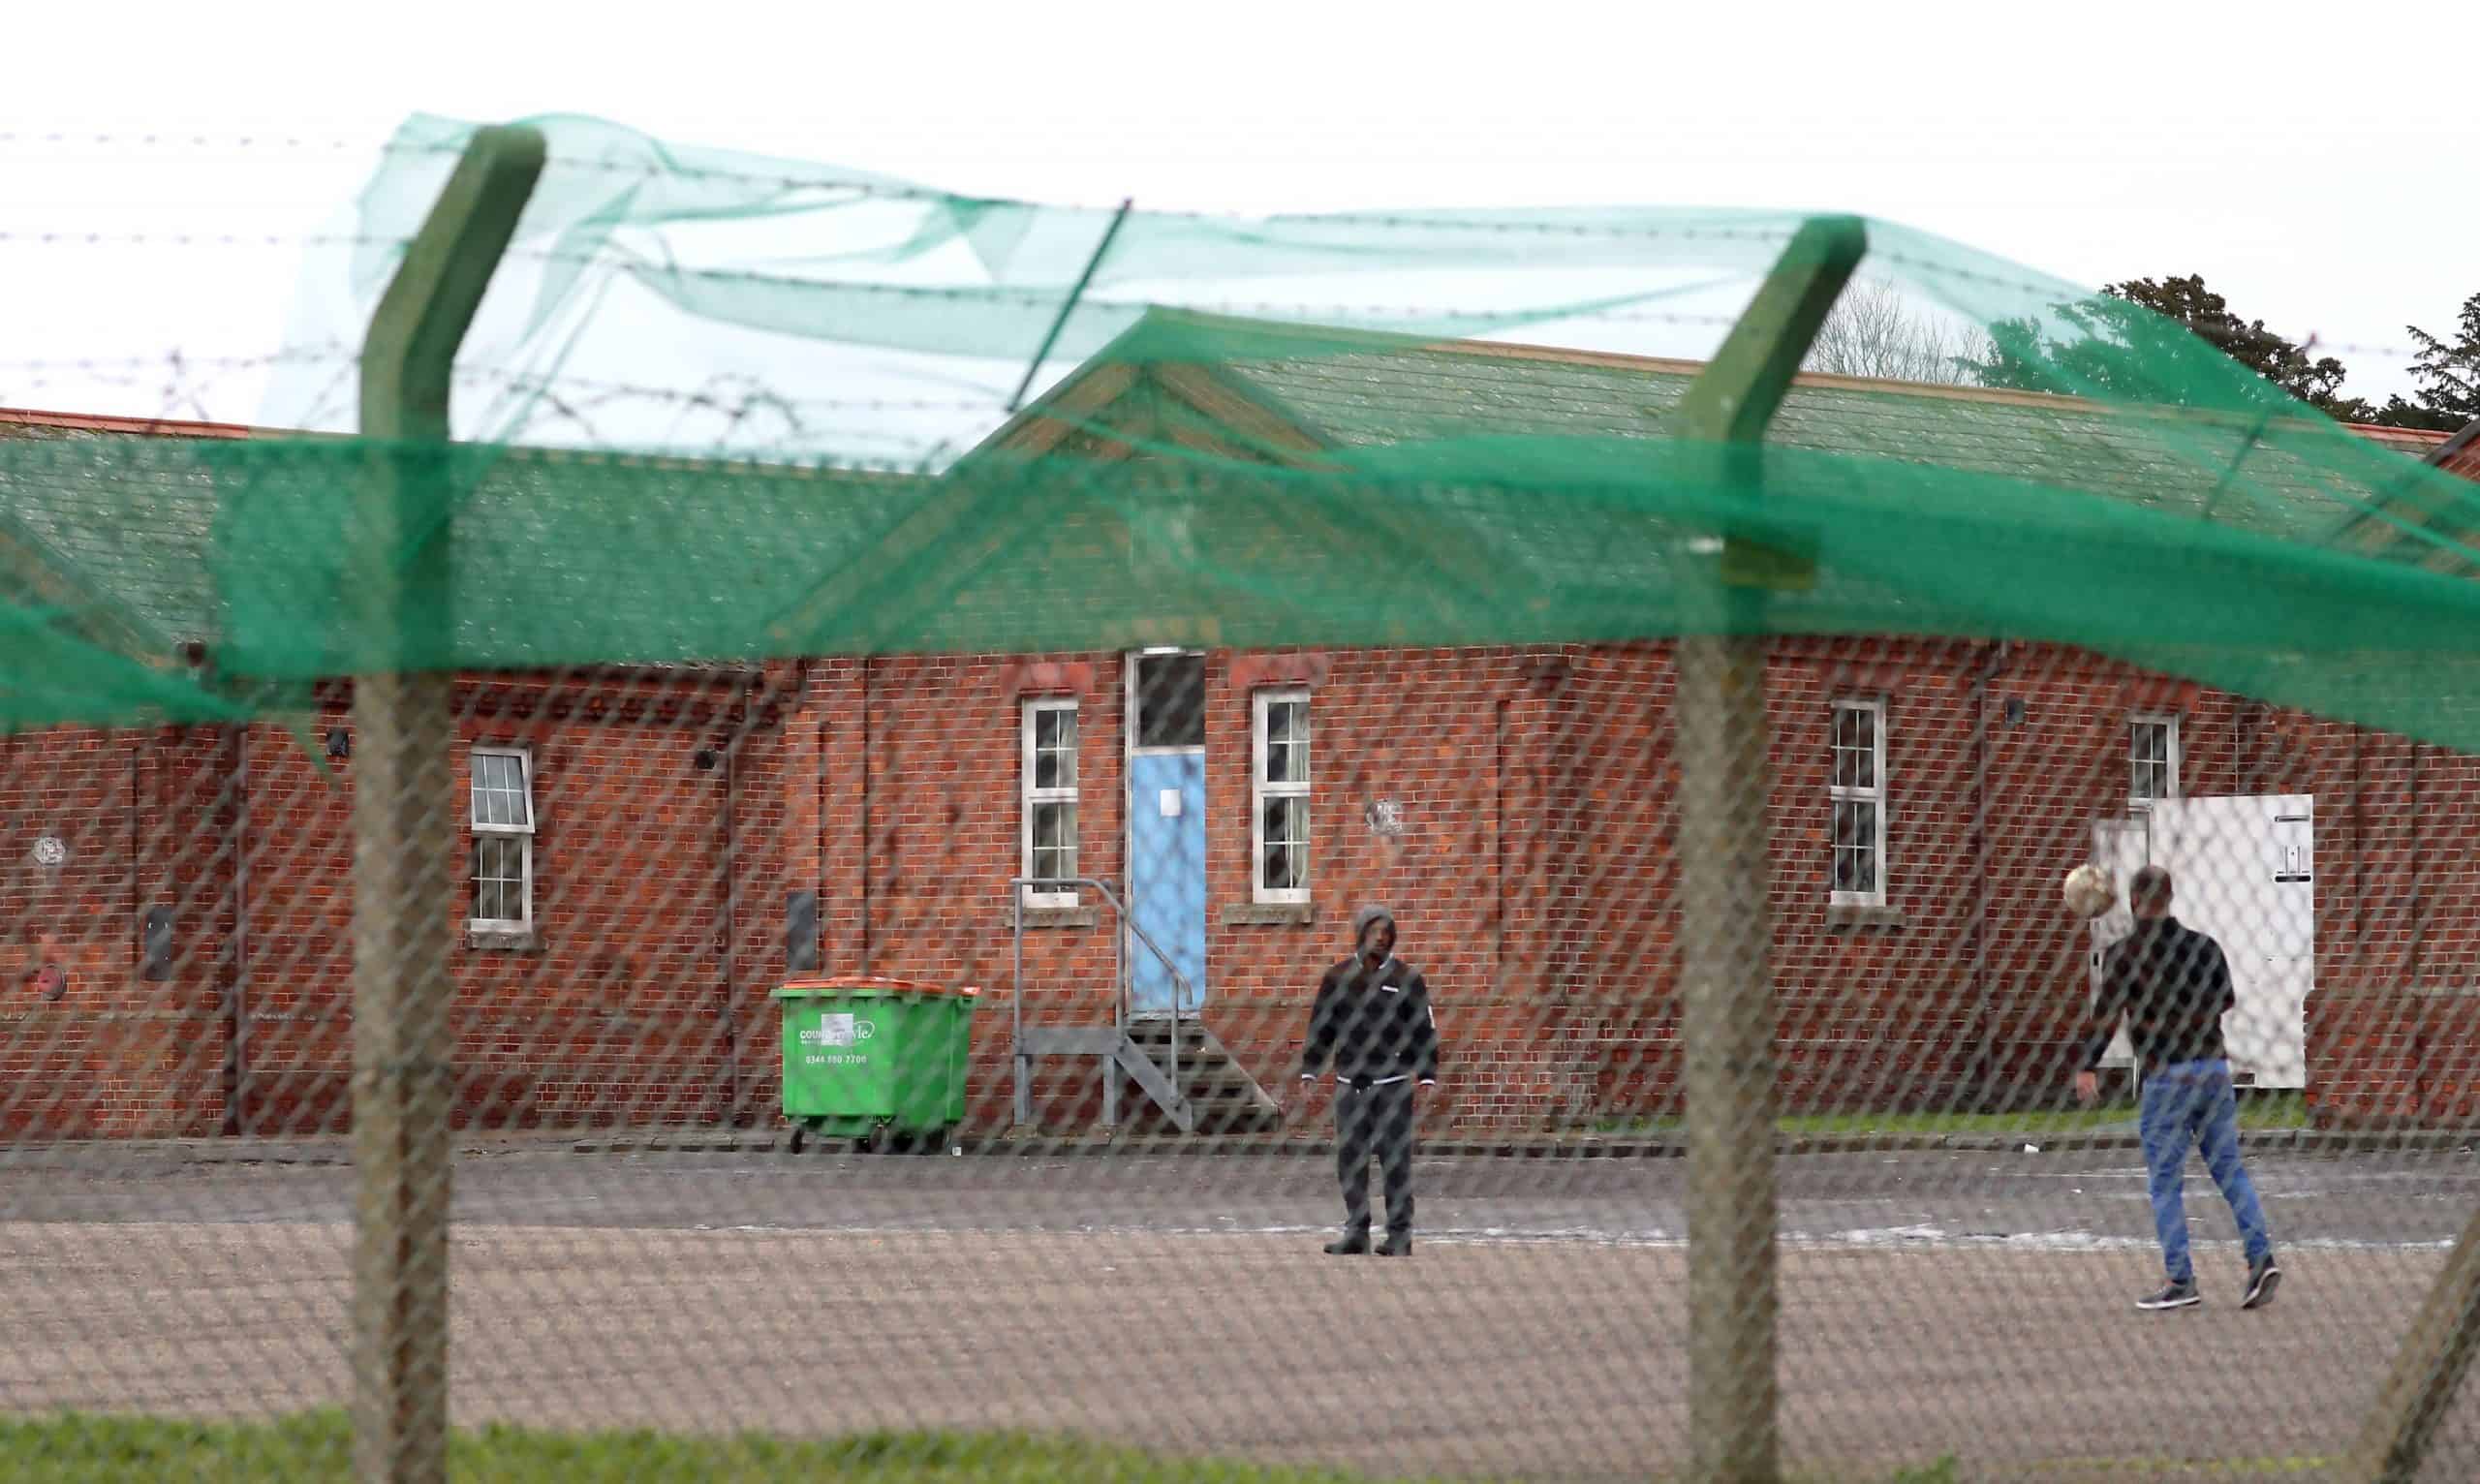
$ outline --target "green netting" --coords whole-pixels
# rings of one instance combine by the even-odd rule
[[[961,198],[852,172],[665,146],[593,120],[547,119],[550,163],[459,362],[454,447],[399,448],[352,439],[350,355],[284,359],[258,437],[0,439],[14,601],[29,644],[105,643],[127,660],[80,665],[78,685],[18,685],[0,697],[5,724],[233,715],[243,690],[390,667],[515,668],[885,652],[1090,650],[1142,643],[1470,645],[1642,640],[1716,630],[2005,637],[2077,644],[2265,699],[2458,746],[2480,746],[2474,487],[2322,417],[2168,322],[1918,232],[1872,221],[1861,277],[1897,328],[1829,323],[1830,364],[1933,377],[1810,376],[1793,387],[1754,462],[1678,436],[1680,398],[1803,219],[1796,214],[1635,209],[1233,218],[1071,209]],[[471,130],[429,118],[409,124],[342,230],[309,255],[294,344],[350,347]],[[1787,557],[1761,605],[1713,603],[1724,542]],[[365,519],[399,491],[417,511],[408,536],[373,555]],[[212,695],[166,663],[191,643],[211,655]],[[362,600],[415,572],[402,623]]]
[[[26,609],[0,610],[0,712],[28,726],[70,720],[103,726],[129,726],[154,722],[185,724],[245,721],[255,714],[250,706],[209,693],[185,675],[162,672],[101,644],[82,641],[61,627],[72,615]]]

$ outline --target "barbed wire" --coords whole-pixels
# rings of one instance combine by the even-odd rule
[[[1659,240],[1780,243],[1788,240],[1795,229],[1706,227],[1658,228],[1612,223],[1531,221],[1447,213],[1371,211],[1253,213],[1149,207],[1137,215],[1170,221],[1255,223],[1278,218],[1309,224],[1369,227],[1396,231],[1621,237]],[[1096,214],[1109,208],[1036,202],[1016,198],[949,192],[902,182],[841,175],[743,170],[670,163],[589,159],[554,155],[545,160],[545,169],[668,178],[736,181],[778,189],[833,189],[901,200],[1016,205],[1053,213]],[[2065,285],[1965,267],[1874,247],[1869,261],[1896,264],[1927,274],[2054,299]],[[406,238],[326,233],[289,238],[231,234],[170,234],[173,245],[297,242],[301,245],[402,245]],[[2424,353],[2416,349],[2370,343],[2321,341],[2311,332],[2308,342],[2330,354],[2409,360]],[[451,156],[462,153],[464,140],[424,143],[391,140],[377,147],[381,154]],[[136,245],[147,240],[143,234],[46,233],[36,240]],[[671,269],[728,281],[811,282],[749,270]],[[848,284],[840,287],[931,294],[977,292]],[[130,137],[51,135],[45,139],[75,138],[97,143],[126,141]],[[1401,311],[1406,317],[1462,315],[1472,311],[1421,309]],[[2215,344],[2237,338],[2189,325],[2190,331]],[[541,254],[542,262],[583,263],[593,259]],[[1293,311],[1343,306],[1263,305],[1256,307]],[[1596,318],[1621,320],[1659,318],[1605,313]],[[247,148],[255,137],[236,136],[229,141]],[[289,137],[287,147],[320,147]],[[32,137],[0,134],[0,143]],[[1353,311],[1365,315],[1382,312],[1372,306]],[[158,136],[140,136],[137,141],[154,143]],[[341,149],[354,141],[325,141]]]
[[[140,135],[57,131],[45,133],[0,132],[0,148],[29,144],[155,148],[286,149],[303,153],[367,151],[383,156],[455,158],[463,153],[469,142],[463,139],[432,142],[287,136],[154,133]],[[837,174],[739,170],[647,161],[610,160],[555,155],[545,158],[544,170],[623,174],[645,178],[729,180],[780,189],[829,189],[892,198],[983,202],[1000,201],[1049,210],[1105,210],[1099,207],[1078,208],[951,192],[894,180]],[[1149,214],[1166,216],[1184,213],[1157,212]]]
[[[350,364],[359,353],[340,343],[326,347],[296,348],[260,356],[193,357],[176,356],[44,359],[0,359],[0,370],[32,372],[20,384],[39,385],[69,380],[65,372],[90,377],[140,372],[158,367],[241,372],[283,364]],[[451,378],[462,385],[497,384],[518,391],[564,390],[700,403],[713,395],[707,391],[557,373],[545,374],[484,366],[458,366]],[[1005,398],[997,391],[976,398],[819,397],[768,390],[769,398],[795,406],[868,411],[971,411],[1002,406]]]
[[[132,134],[60,130],[40,132],[0,130],[0,147],[35,143],[48,145],[73,144],[168,148],[185,145],[198,147],[282,148],[297,150],[388,148],[369,139],[335,137],[313,139],[298,135],[215,134],[165,131]]]
[[[728,282],[742,281],[924,298],[1010,296],[1029,303],[1049,303],[1069,291],[1067,283],[1041,287],[901,285],[847,279],[818,279],[748,268],[704,267],[638,263],[604,251],[512,248],[506,258],[561,265],[587,266],[595,263]],[[62,231],[0,231],[0,245],[71,246],[146,246],[405,247],[412,238],[394,234],[340,232],[228,232]],[[1326,310],[1444,318],[1541,313],[1540,308],[1522,306],[1489,309],[1449,306],[1359,305],[1252,300],[1217,300],[1232,306],[1273,310]],[[1095,303],[1112,303],[1105,288],[1088,296]],[[1597,317],[1614,318],[1624,312],[1597,311]]]
[[[724,373],[691,388],[484,367],[464,367],[453,374],[460,386],[497,386],[528,410],[493,441],[560,439],[561,430],[588,445],[615,450],[638,447],[678,452],[699,448],[731,459],[762,454],[771,463],[906,473],[955,449],[955,419],[995,427],[1005,420],[1006,407],[997,389],[976,398],[821,397],[786,393],[739,374]],[[350,376],[353,356],[342,347],[319,347],[253,356],[105,358],[78,363],[76,376],[9,376],[0,365],[0,407],[27,405],[26,391],[50,385],[101,386],[140,393],[140,402],[90,415],[255,426],[254,419],[217,414],[215,383],[285,361],[333,365],[337,379],[312,405],[327,405]],[[670,427],[625,437],[608,431],[603,420],[614,414],[669,416]],[[891,416],[933,417],[933,428],[870,427]],[[292,429],[261,426],[260,431],[279,436]]]
[[[693,165],[676,161],[618,160],[552,154],[544,160],[544,169],[653,178],[736,182],[778,189],[831,189],[890,198],[1019,206],[1057,213],[1106,214],[1112,207],[1043,202],[1007,196],[949,191],[884,177]],[[1276,218],[1348,225],[1562,235],[1769,241],[1788,240],[1788,230],[1675,229],[1601,224],[1441,217],[1402,212],[1219,211],[1194,208],[1147,208],[1142,215],[1162,220],[1254,222]],[[429,142],[398,140],[308,139],[298,136],[222,135],[151,133],[139,135],[57,131],[41,134],[0,132],[0,146],[28,142],[108,146],[257,148],[274,146],[297,150],[364,148],[385,155],[453,157],[464,152],[466,139]]]
[[[1271,219],[1403,231],[1765,243],[1786,242],[1796,228],[1702,226],[1664,227],[1617,222],[1568,222],[1508,218],[1488,207],[1468,214],[1446,211],[1294,211],[1252,212],[1149,207],[1135,214],[1160,220],[1256,223]],[[1051,213],[1096,214],[1110,207],[1039,202],[1008,196],[953,192],[892,179],[846,174],[747,170],[650,160],[617,160],[551,155],[545,169],[695,180],[727,180],[780,189],[833,189],[894,199],[1014,205]],[[0,145],[29,142],[167,147],[180,143],[250,148],[274,146],[296,150],[369,148],[383,155],[453,157],[462,153],[467,141],[361,140],[286,136],[147,133],[138,135],[57,131],[43,133],[0,132]],[[1869,259],[1948,278],[2042,295],[2054,295],[2066,286],[2055,281],[2007,276],[1873,246]],[[2420,351],[2366,343],[2317,342],[2328,352],[2409,358]],[[260,239],[245,234],[170,236],[177,245],[203,241],[235,245]],[[389,239],[324,235],[299,239],[310,244],[362,245]],[[46,233],[39,239],[137,242],[140,236],[104,237]]]
[[[0,358],[0,369],[58,370],[65,369],[84,371],[135,369],[163,364],[175,358],[189,365],[245,369],[266,365],[295,362],[317,362],[356,354],[354,348],[339,341],[318,346],[290,347],[274,352],[251,356],[193,356],[170,351],[155,355],[109,357],[58,357]]]
[[[1215,312],[1317,322],[1322,319],[1349,322],[1486,320],[1729,325],[1736,317],[1710,313],[1532,305],[1491,307],[1227,299],[1112,299],[1106,287],[1087,296],[1096,307],[1125,309],[1160,301]],[[609,251],[516,248],[506,256],[542,264],[675,275],[707,282],[749,284],[919,300],[965,300],[1038,308],[1052,307],[1069,292],[1066,286],[911,285],[811,278],[758,269],[645,263]],[[0,231],[0,246],[83,247],[405,247],[411,238],[393,234],[322,232],[84,232],[71,231]],[[2360,341],[2330,341],[2312,333],[2296,346],[2302,353],[2410,361],[2429,354],[2425,349]],[[1887,254],[1882,261],[1948,277],[2054,294],[2058,286],[2040,286],[1899,254]],[[2197,338],[2225,347],[2256,332],[2248,328],[2187,325]]]
[[[237,246],[264,247],[406,245],[412,238],[398,235],[326,232],[186,232],[71,231],[0,231],[0,245],[90,247],[95,246]]]

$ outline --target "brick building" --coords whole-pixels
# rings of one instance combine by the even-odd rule
[[[470,1126],[756,1122],[771,1118],[778,1043],[767,990],[789,972],[863,973],[984,985],[973,1083],[976,1121],[1008,1122],[1018,1011],[1036,1045],[1087,1047],[1115,1021],[1122,898],[1156,948],[1128,950],[1128,1004],[1212,1034],[1192,1090],[1204,1127],[1252,1127],[1295,1052],[1309,990],[1360,901],[1389,902],[1436,988],[1448,1069],[1437,1122],[1472,1130],[1566,1127],[1677,1108],[1670,645],[914,656],[464,677],[457,689],[456,811],[465,827],[455,957],[460,1118]],[[2467,1118],[2480,1078],[2471,1060],[2473,759],[2042,645],[1821,638],[1775,643],[1770,670],[1777,964],[1786,1100],[1799,1107],[1941,1105],[2056,1096],[2082,1002],[2087,934],[2054,908],[2057,876],[2088,850],[2092,825],[2175,794],[2313,794],[2319,887],[2309,1096],[2331,1117]],[[329,684],[296,725],[31,733],[0,741],[0,1128],[9,1137],[333,1130],[345,1120],[350,1050],[350,695]],[[1252,457],[1314,464],[1323,449],[1417,434],[1446,417],[1504,432],[1543,423],[1646,437],[1695,367],[1577,353],[1372,341],[1366,353],[1081,373],[994,437],[988,453],[1118,455],[1245,422]],[[140,633],[214,665],[209,603],[196,590],[213,519],[211,489],[108,532],[108,503],[12,499],[0,562],[30,592],[68,555]],[[1773,436],[1812,448],[1900,448],[1957,467],[2005,471],[2080,433],[2078,410],[2056,399],[1814,377],[1794,387]],[[1094,1058],[1038,1057],[1024,1105],[1044,1128],[1082,1127],[1101,1112]],[[232,429],[8,414],[16,437],[227,437]],[[2411,456],[2468,460],[2472,443],[2371,431]],[[1053,884],[1011,902],[1012,878],[1099,878],[1113,892]],[[30,866],[38,839],[66,858]]]

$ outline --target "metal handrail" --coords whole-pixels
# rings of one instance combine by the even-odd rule
[[[1096,878],[1038,879],[1018,877],[1009,880],[1013,933],[1013,974],[1011,988],[1011,1059],[1022,1044],[1024,995],[1023,949],[1025,893],[1029,887],[1091,887],[1110,904],[1121,931],[1114,935],[1115,961],[1114,1031],[1125,1037],[1128,1029],[1130,985],[1126,951],[1127,938],[1132,934],[1173,977],[1174,1010],[1170,1017],[1170,1079],[1176,1098],[1187,1101],[1180,1075],[1181,1064],[1180,1005],[1193,1000],[1201,1005],[1201,995],[1165,952],[1132,919],[1124,903],[1107,882]]]

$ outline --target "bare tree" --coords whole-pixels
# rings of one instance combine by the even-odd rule
[[[1804,367],[1809,371],[1856,377],[1954,385],[1975,385],[1974,363],[1987,359],[1987,337],[1976,325],[1943,319],[1907,301],[1893,286],[1880,281],[1857,280],[1844,291],[1822,326]]]

